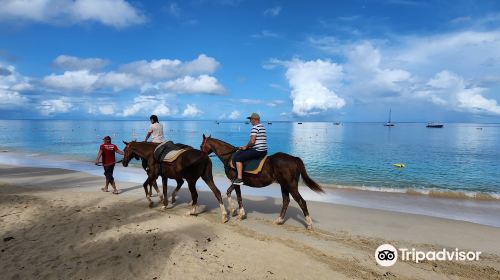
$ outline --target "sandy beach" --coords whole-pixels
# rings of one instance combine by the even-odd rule
[[[101,192],[103,178],[81,172],[51,168],[41,168],[0,165],[0,231],[2,239],[0,271],[3,279],[414,279],[500,279],[500,228],[472,223],[426,216],[318,202],[307,202],[314,221],[314,230],[306,231],[301,213],[295,201],[290,204],[285,225],[279,226],[271,223],[279,211],[281,201],[271,197],[247,196],[243,187],[244,203],[248,218],[241,221],[233,216],[228,223],[221,224],[218,204],[211,193],[200,191],[200,213],[196,216],[186,216],[190,196],[185,187],[179,194],[177,202],[164,212],[156,202],[154,208],[148,208],[141,186],[136,183],[117,182],[122,194],[117,195]],[[390,268],[377,265],[374,255],[376,248],[383,243],[422,250],[439,250],[443,248],[482,251],[479,261],[426,261],[419,263],[400,261]],[[226,186],[219,186],[223,192]]]

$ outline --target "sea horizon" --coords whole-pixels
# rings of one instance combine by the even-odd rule
[[[99,119],[77,118],[32,118],[34,119],[26,118],[15,118],[11,119],[5,118],[0,118],[0,121],[91,121],[118,121],[122,122],[131,121],[142,121],[149,122],[149,117],[145,116],[144,118],[138,119]],[[357,124],[355,123],[364,124],[383,124],[387,123],[387,120],[373,121],[354,121],[330,120],[281,120],[270,120],[262,119],[261,121],[264,125],[268,122],[279,123],[294,123],[298,122],[307,123],[348,123]],[[450,121],[435,121],[430,120],[428,121],[391,121],[391,123],[398,124],[425,124],[429,123],[450,124],[469,124],[500,125],[500,122],[484,122]],[[190,122],[194,121],[201,122],[209,122],[232,123],[245,123],[246,120],[232,120],[210,119],[197,119],[175,118],[170,118],[162,118],[161,122],[173,121],[186,122]]]

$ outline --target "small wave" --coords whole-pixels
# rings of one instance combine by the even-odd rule
[[[26,154],[27,157],[37,157],[41,155],[42,154],[37,153],[33,153],[31,154]]]
[[[367,191],[377,192],[394,193],[413,195],[427,196],[437,198],[464,199],[468,199],[488,201],[500,201],[500,193],[481,192],[469,191],[456,190],[456,191],[449,190],[427,189],[419,189],[411,188],[407,189],[403,188],[372,187],[366,186],[350,186],[340,185],[322,184],[327,188],[340,189],[344,190]]]

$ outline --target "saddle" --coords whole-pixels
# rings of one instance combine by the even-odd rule
[[[254,159],[243,162],[243,172],[245,173],[254,174],[258,174],[261,172],[265,162],[267,158],[267,155],[263,157],[258,159]],[[234,156],[239,152],[235,152],[237,153],[234,153],[229,163],[230,168],[235,169],[236,169],[236,163],[234,160]]]
[[[165,162],[170,163],[176,160],[181,154],[190,149],[193,147],[179,143],[175,143],[175,145],[172,141],[168,141],[162,143],[155,148],[154,154],[154,158],[156,162]]]

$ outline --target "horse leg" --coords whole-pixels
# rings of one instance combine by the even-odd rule
[[[213,180],[213,177],[211,171],[211,165],[210,167],[205,169],[205,174],[202,175],[202,178],[208,186],[211,189],[219,203],[220,209],[221,209],[222,221],[224,223],[228,222],[229,218],[228,219],[228,214],[223,203],[223,202],[220,190],[218,189]]]
[[[235,210],[234,204],[232,200],[231,194],[233,190],[234,190],[236,185],[232,184],[227,190],[226,194],[227,194],[228,203],[229,211],[230,215],[234,217],[235,216],[237,215],[236,208]]]
[[[142,159],[141,164],[142,162],[142,166],[145,171],[148,175],[148,176],[150,175],[150,171],[146,160]],[[149,197],[153,196],[152,195],[152,185],[149,185]],[[155,188],[157,191],[158,193],[158,189],[156,185]]]
[[[239,185],[236,185],[235,187],[235,191],[236,191],[239,208],[238,219],[241,220],[245,219],[246,218],[246,214],[244,209],[243,206],[241,193],[241,189]]]
[[[282,198],[283,199],[282,208],[279,217],[273,222],[276,224],[280,225],[284,223],[285,219],[285,215],[290,201],[289,192],[285,187],[281,186]]]
[[[196,215],[197,209],[197,204],[198,194],[196,188],[196,179],[187,179],[188,185],[188,187],[191,193],[192,199],[192,203],[191,205],[192,207],[190,211],[185,214],[190,215]]]
[[[312,220],[310,216],[308,211],[306,202],[302,197],[298,191],[298,186],[296,186],[295,189],[291,190],[291,194],[294,199],[299,205],[302,210],[305,217],[305,220],[307,225],[307,229],[311,230],[312,228]]]
[[[172,204],[176,202],[176,196],[178,192],[182,186],[184,182],[184,180],[182,179],[176,179],[177,185],[176,189],[173,192],[171,196],[172,196]]]
[[[153,201],[151,200],[151,196],[149,192],[148,194],[148,188],[147,188],[150,183],[150,179],[149,175],[147,180],[146,178],[146,180],[143,184],[144,192],[145,190],[146,197],[149,203],[149,205],[148,205],[150,208],[153,207]]]
[[[156,192],[159,197],[159,201],[160,203],[163,202],[164,198],[165,197],[161,194],[163,193],[160,193],[158,186],[156,182],[156,180],[154,180],[152,187],[154,187],[154,188]],[[151,192],[151,187],[150,189],[150,194]]]
[[[168,205],[167,193],[168,187],[168,178],[166,176],[162,176],[162,182],[163,198],[163,203],[162,210],[166,210]]]

